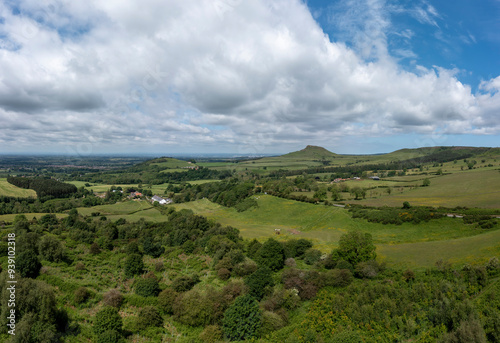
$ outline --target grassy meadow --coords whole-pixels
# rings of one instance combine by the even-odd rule
[[[206,216],[226,225],[237,227],[244,238],[264,240],[271,237],[281,240],[296,238],[312,239],[316,248],[328,253],[336,246],[341,235],[350,230],[359,230],[371,233],[381,258],[391,264],[427,267],[432,266],[439,259],[450,260],[456,263],[467,261],[471,259],[484,259],[500,253],[500,230],[487,231],[475,229],[458,218],[442,218],[418,224],[406,223],[399,225],[371,223],[361,219],[353,219],[345,208],[309,204],[265,195],[255,197],[260,207],[241,212],[212,203],[205,199],[187,203],[171,205],[178,209],[191,209],[197,214]],[[281,235],[275,235],[275,229],[280,229]]]
[[[33,190],[20,188],[8,183],[6,178],[0,178],[0,196],[16,197],[25,198],[29,197],[36,198],[36,192]]]

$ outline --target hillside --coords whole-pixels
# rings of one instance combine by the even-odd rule
[[[337,154],[333,153],[322,147],[309,145],[303,149],[299,151],[289,153],[281,156],[283,158],[289,158],[307,160],[330,160],[338,156]]]

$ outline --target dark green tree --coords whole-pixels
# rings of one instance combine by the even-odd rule
[[[56,238],[52,236],[44,236],[39,244],[39,250],[42,258],[48,261],[55,262],[59,262],[63,260],[64,256],[64,250],[62,245],[60,241]]]
[[[113,307],[105,307],[99,311],[96,315],[94,319],[93,331],[97,337],[98,337],[108,330],[114,330],[119,333],[121,333],[122,327],[123,325],[121,316],[119,314],[117,309]]]
[[[151,306],[146,306],[139,311],[139,314],[137,320],[137,324],[139,328],[154,327],[161,327],[163,324],[163,319],[158,311],[155,307]]]
[[[139,274],[143,273],[144,269],[144,264],[142,258],[142,256],[138,254],[132,254],[127,257],[125,264],[125,276],[129,278]]]
[[[262,266],[249,276],[245,278],[245,283],[249,288],[249,294],[253,296],[258,300],[262,299],[265,294],[274,286],[274,283],[271,270],[267,266]]]
[[[259,307],[259,305],[255,298],[249,295],[245,295],[237,298],[231,306],[226,310],[222,321],[223,325],[223,331],[225,335],[229,340],[234,341],[245,340],[257,336],[258,333],[261,326],[262,312]]]
[[[342,259],[354,265],[360,262],[372,260],[376,259],[375,246],[373,243],[371,234],[367,233],[363,233],[360,231],[352,231],[342,235],[339,241],[339,247],[332,252],[332,255],[335,256],[337,260]]]
[[[161,245],[159,242],[154,242],[152,238],[150,237],[145,237],[143,243],[143,247],[144,253],[153,257],[154,258],[158,258],[165,250]]]
[[[41,264],[37,256],[33,250],[28,250],[22,252],[17,258],[16,263],[16,267],[21,277],[30,278],[36,278],[39,274],[40,269],[42,265]]]
[[[279,242],[272,238],[271,238],[266,241],[258,251],[256,255],[256,261],[259,265],[267,267],[273,271],[278,271],[284,267],[284,263],[285,257],[283,245]]]
[[[142,278],[136,281],[134,286],[136,294],[145,297],[157,297],[160,291],[159,285],[157,279],[152,277],[147,277],[149,278]]]

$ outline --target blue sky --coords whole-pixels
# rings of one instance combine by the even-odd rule
[[[0,153],[58,153],[85,156],[104,153],[158,154],[191,153],[267,154],[294,151],[310,144],[319,145],[338,153],[382,153],[404,148],[444,145],[500,146],[500,0],[414,1],[368,0],[323,1],[317,0],[206,0],[152,0],[64,1],[8,0],[0,3]]]

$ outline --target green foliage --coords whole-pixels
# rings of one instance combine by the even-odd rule
[[[31,250],[22,251],[18,256],[16,260],[16,267],[18,272],[21,277],[28,278],[36,278],[39,274],[41,266],[42,266],[36,254]]]
[[[284,253],[283,245],[274,239],[270,237],[261,247],[258,251],[256,255],[256,261],[259,265],[267,267],[273,271],[278,271],[284,267],[285,254]]]
[[[127,256],[127,258],[125,262],[125,276],[129,278],[134,277],[132,276],[137,275],[143,273],[144,269],[144,264],[142,258],[142,256],[138,254],[132,254]]]
[[[16,319],[16,333],[20,333],[25,329],[27,334],[25,342],[37,342],[37,337],[49,335],[52,336],[56,333],[56,326],[59,320],[64,328],[65,323],[57,308],[56,300],[53,288],[42,281],[27,278],[18,280],[15,285],[16,295],[15,301]],[[11,294],[6,286],[0,289],[1,295],[1,305],[0,332],[6,332],[11,308],[7,305]],[[7,274],[4,270],[0,276],[0,284],[7,285]]]
[[[431,182],[430,181],[428,178],[425,178],[422,183],[422,187],[426,187],[430,186]]]
[[[90,293],[87,288],[83,287],[81,287],[77,289],[74,294],[74,300],[76,304],[80,304],[85,302],[86,301],[87,301],[91,294]]]
[[[161,327],[163,324],[163,319],[158,311],[155,307],[151,306],[146,306],[139,311],[139,314],[137,320],[137,326],[140,328],[144,328],[152,326],[153,327]]]
[[[96,338],[96,343],[120,343],[125,342],[125,341],[121,335],[117,330],[107,330],[102,333]]]
[[[312,248],[313,245],[311,241],[304,239],[290,239],[283,243],[284,249],[285,254],[286,258],[302,258],[307,250],[311,248]]]
[[[339,248],[334,250],[333,255],[354,265],[360,262],[372,260],[376,259],[375,246],[373,243],[371,234],[367,233],[363,233],[360,231],[351,231],[348,233],[342,235],[339,241]]]
[[[243,340],[249,339],[257,336],[261,326],[262,311],[259,309],[259,305],[255,298],[250,295],[243,295],[245,296],[238,297],[232,305],[224,312],[223,325],[223,330],[225,337],[232,341]]]
[[[113,330],[117,332],[121,333],[123,324],[121,316],[119,314],[117,309],[113,307],[105,307],[95,314],[93,325],[93,330],[97,338],[98,337],[108,330]]]
[[[175,279],[172,283],[171,287],[177,292],[185,292],[191,289],[200,281],[198,275],[193,275],[195,276],[181,276]]]
[[[52,236],[44,236],[41,240],[39,244],[39,250],[41,255],[43,259],[54,262],[59,262],[63,260],[64,256],[64,252],[63,247],[60,241],[56,238]]]
[[[173,310],[175,319],[186,325],[195,326],[204,326],[216,323],[222,315],[224,308],[222,293],[215,291],[211,288],[209,288],[202,291],[195,289],[188,291],[176,299],[173,306]]]
[[[217,325],[210,325],[206,327],[205,327],[203,331],[201,332],[199,337],[203,342],[210,343],[216,343],[223,340],[223,333],[221,328]]]
[[[269,292],[272,287],[273,287],[274,283],[271,270],[267,266],[262,266],[249,276],[245,278],[244,282],[249,288],[249,294],[256,298],[258,300],[262,299],[265,294]]]
[[[165,289],[159,293],[158,298],[158,307],[163,313],[168,314],[172,314],[173,312],[173,305],[176,299],[179,295],[180,294],[171,288],[167,288]]]
[[[322,253],[318,250],[312,248],[307,250],[304,256],[304,262],[309,265],[311,265],[319,261],[321,257]]]
[[[123,302],[123,295],[117,290],[116,289],[112,289],[103,295],[103,303],[105,306],[109,306],[117,308],[120,308]]]
[[[134,284],[135,294],[145,297],[155,297],[159,294],[160,290],[159,286],[158,281],[156,278],[152,277],[146,277],[148,278],[143,278],[136,280]]]
[[[411,207],[410,203],[408,201],[404,201],[403,203],[403,207],[401,208],[406,209],[410,209]]]
[[[154,242],[152,238],[150,237],[145,237],[143,243],[143,247],[144,253],[153,257],[153,258],[157,258],[162,254],[163,254],[165,250],[161,245],[162,244],[158,242]]]

